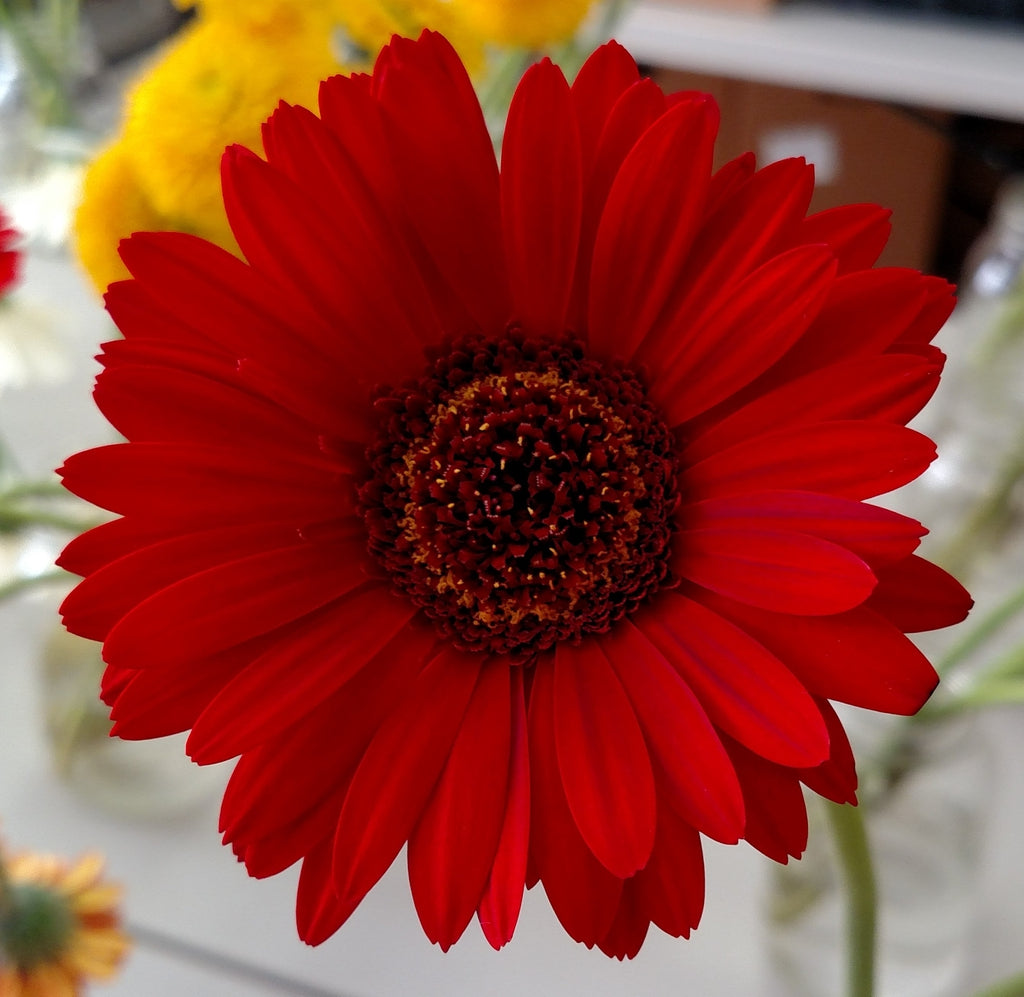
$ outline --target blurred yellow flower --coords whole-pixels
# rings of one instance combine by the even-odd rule
[[[116,974],[131,945],[129,937],[121,930],[118,910],[121,888],[102,879],[104,862],[100,854],[87,854],[71,865],[54,856],[24,853],[10,857],[0,856],[0,993],[4,997],[77,997],[83,993],[88,978],[108,979]]]
[[[79,260],[98,288],[103,289],[110,283],[128,275],[116,252],[117,242],[130,233],[164,228],[168,223],[152,205],[134,174],[124,141],[119,140],[102,150],[92,162],[85,176],[76,219],[76,247]],[[226,219],[221,212],[216,219],[218,230],[227,229]],[[196,232],[215,241],[221,241],[211,231]]]
[[[101,291],[112,280],[128,276],[116,253],[119,240],[142,228],[194,232],[230,249],[236,248],[221,201],[219,163],[225,147],[234,143],[259,148],[261,126],[280,100],[314,106],[320,81],[342,69],[332,50],[328,6],[319,4],[303,5],[290,0],[258,0],[244,4],[204,0],[211,11],[184,30],[128,94],[122,132],[88,169],[75,222],[77,251],[83,265]]]
[[[447,35],[469,69],[485,79],[485,47],[505,45],[535,49],[571,37],[592,4],[587,0],[174,0],[183,9],[195,7],[198,15],[127,94],[123,130],[88,169],[75,222],[76,247],[81,263],[99,289],[128,275],[116,252],[119,241],[134,231],[152,229],[191,232],[237,252],[222,203],[219,164],[225,147],[235,143],[259,149],[261,125],[281,100],[315,108],[320,80],[341,71],[369,68],[381,47],[395,34],[416,37],[426,26]],[[343,66],[337,48],[342,33],[353,44],[346,54],[356,64]]]
[[[567,41],[575,33],[595,0],[454,0],[469,27],[483,39],[493,44],[542,49],[551,44]]]
[[[463,10],[462,0],[342,0],[335,0],[340,22],[349,38],[369,55],[371,64],[376,54],[395,34],[416,38],[426,27],[444,34],[459,53],[462,60],[471,73],[479,73],[484,67],[483,39],[477,27],[469,22]]]

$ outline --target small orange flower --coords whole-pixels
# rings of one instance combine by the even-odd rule
[[[84,983],[88,978],[107,979],[115,975],[130,946],[130,939],[121,929],[118,907],[122,888],[102,879],[104,860],[98,853],[88,853],[72,864],[52,855],[26,853],[10,856],[0,855],[0,997],[77,997],[85,992]]]

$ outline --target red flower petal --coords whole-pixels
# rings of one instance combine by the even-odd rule
[[[339,896],[334,889],[332,875],[333,849],[330,841],[319,845],[304,858],[298,884],[296,908],[296,922],[300,937],[309,945],[317,945],[323,942],[342,926],[358,905],[358,900]]]
[[[414,642],[403,631],[416,611],[407,601],[389,598],[379,585],[356,591],[325,610],[304,620],[302,630],[268,648],[220,690],[196,721],[186,749],[201,764],[225,760],[250,749],[301,720],[317,697],[329,696],[367,666],[394,640],[398,645],[387,653],[400,657],[410,645],[422,654],[424,641]]]
[[[396,37],[382,53],[374,79],[375,91],[387,119],[392,157],[408,216],[436,266],[440,280],[450,288],[472,321],[482,330],[502,329],[509,317],[508,294],[503,263],[498,168],[482,113],[466,71],[449,43],[436,33],[425,32],[418,43]]]
[[[806,847],[808,832],[806,808],[799,780],[792,770],[765,760],[737,743],[725,741],[743,788],[747,819],[744,837],[754,847],[773,860],[785,865],[790,857],[799,857]]]
[[[865,601],[875,587],[876,579],[870,568],[859,557],[837,544],[795,532],[767,532],[753,524],[743,526],[686,530],[678,539],[672,562],[673,571],[680,577],[739,601],[777,612],[804,615],[826,615],[851,609]]]
[[[623,163],[610,190],[596,237],[590,281],[589,318],[589,342],[597,355],[631,357],[659,315],[675,285],[702,216],[704,199],[710,177],[712,149],[718,122],[717,108],[709,99],[688,101],[670,109],[643,134]]]
[[[216,691],[246,665],[253,651],[249,645],[240,645],[192,661],[192,668],[177,670],[142,670],[107,668],[102,681],[102,700],[111,705],[112,735],[129,740],[149,739],[180,733],[190,728]]]
[[[592,162],[584,158],[584,196],[576,274],[568,323],[570,329],[587,330],[588,314],[594,246],[608,196],[619,170],[641,136],[667,109],[666,99],[659,87],[651,79],[642,79],[623,91],[606,114]],[[581,143],[586,124],[580,121]]]
[[[830,751],[829,758],[818,766],[799,770],[799,779],[811,790],[836,803],[856,805],[858,780],[853,752],[842,724],[828,700],[818,699],[817,703],[828,728]]]
[[[394,688],[405,688],[414,682],[434,642],[434,634],[424,627],[397,636],[374,660],[372,668],[363,668],[336,691],[311,706],[303,720],[267,738],[259,747],[243,753],[232,773],[223,799],[219,825],[227,840],[247,846],[292,823],[328,798],[335,801],[334,823],[341,809],[344,794],[366,748],[394,707]],[[333,838],[333,823],[325,835]],[[346,724],[338,725],[340,716],[346,717]]]
[[[894,343],[916,319],[926,300],[926,279],[920,273],[908,269],[885,268],[874,270],[858,270],[836,280],[826,303],[803,337],[774,373],[776,377],[789,379],[836,362],[877,354]]]
[[[113,426],[128,438],[141,442],[182,442],[223,446],[274,453],[281,460],[303,454],[306,460],[330,467],[331,463],[319,447],[317,432],[306,423],[262,398],[248,393],[236,379],[213,378],[162,366],[119,365],[103,371],[97,380],[94,396],[97,405]]]
[[[569,88],[560,70],[546,60],[526,71],[510,106],[502,147],[501,180],[502,218],[510,286],[517,317],[527,332],[555,336],[563,334],[575,269],[582,207],[582,184],[579,140]]]
[[[447,761],[429,801],[409,839],[408,860],[410,884],[416,908],[426,936],[445,951],[461,936],[479,904],[494,860],[505,813],[507,783],[504,775],[509,771],[511,742],[510,670],[499,662],[485,664]]]
[[[751,634],[783,662],[811,692],[821,697],[881,712],[906,715],[914,714],[929,697],[938,680],[934,670],[924,656],[906,636],[882,616],[864,607],[831,617],[806,617],[780,616],[738,604],[714,601],[711,606]]]
[[[354,503],[346,478],[293,460],[254,460],[251,454],[242,454],[223,448],[163,442],[116,444],[87,451],[69,458],[60,470],[65,488],[118,514],[158,520],[167,531],[191,526],[194,530],[220,525],[229,526],[238,522],[238,510],[244,508],[250,521],[278,522],[288,519],[301,525],[340,517],[352,511]]]
[[[493,864],[478,910],[478,917],[483,933],[493,948],[498,949],[511,940],[518,918],[523,896],[528,854],[530,815],[529,754],[523,668],[512,669],[511,714],[511,736],[507,799],[503,824]]]
[[[355,905],[382,876],[405,843],[428,802],[458,734],[482,665],[480,658],[445,649],[434,658],[408,688],[407,695],[388,716],[365,750],[345,799],[334,840],[334,881],[336,896]]]
[[[883,615],[901,630],[908,633],[935,630],[956,624],[965,619],[974,602],[969,594],[957,580],[937,565],[915,555],[888,566],[879,573],[879,585],[866,605]]]
[[[268,632],[315,610],[362,584],[366,577],[357,564],[345,563],[343,547],[306,544],[251,555],[193,574],[143,600],[111,629],[104,646],[105,660],[114,665],[136,664],[148,668],[170,667],[193,656],[213,653]]]
[[[839,261],[839,273],[870,269],[876,262],[889,239],[891,211],[873,204],[853,204],[831,208],[809,216],[799,226],[797,240],[803,244],[826,243]]]
[[[897,488],[919,476],[935,457],[935,447],[929,439],[907,428],[888,424],[851,421],[836,421],[783,429],[752,438],[701,460],[688,469],[686,476],[687,487],[695,500],[773,489],[817,491],[852,499],[869,498]],[[837,451],[848,456],[839,463],[834,458]]]
[[[928,401],[938,385],[941,366],[920,358],[903,355],[884,355],[838,363],[795,380],[752,400],[705,430],[694,428],[694,438],[685,451],[686,461],[697,462],[722,450],[764,433],[793,427],[855,419],[904,425]]]
[[[714,173],[709,188],[705,213],[705,217],[709,218],[743,187],[746,182],[756,172],[756,160],[753,153],[747,152],[726,163]]]
[[[560,643],[555,652],[554,686],[555,708],[558,718],[555,733],[560,771],[567,801],[574,819],[589,848],[609,871],[623,879],[645,866],[653,846],[656,810],[654,781],[649,753],[633,707],[618,677],[599,645],[582,645],[579,649]],[[614,742],[594,733],[611,730],[617,731]]]
[[[176,582],[221,564],[257,554],[262,551],[294,547],[299,540],[294,526],[284,523],[232,526],[182,535],[133,550],[92,573],[65,598],[60,610],[68,630],[94,640],[103,640],[117,622],[142,600]]]
[[[905,559],[916,549],[925,530],[919,522],[889,510],[839,497],[808,492],[777,490],[729,496],[683,506],[676,517],[682,527],[692,529],[750,529],[781,534],[796,532],[825,539],[848,549],[873,567]]]
[[[600,47],[583,63],[571,87],[572,98],[578,121],[581,155],[585,176],[593,166],[606,121],[622,94],[641,79],[633,56],[617,42],[612,41]]]
[[[659,801],[685,818],[692,826],[718,840],[733,843],[740,837],[744,821],[741,794],[727,756],[701,702],[680,673],[670,665],[658,643],[648,634],[648,627],[657,627],[657,620],[645,619],[636,626],[625,621],[599,641],[630,698],[645,737],[655,772]]]
[[[827,733],[809,693],[780,660],[746,632],[699,603],[674,593],[666,593],[659,601],[636,616],[637,625],[691,687],[714,725],[765,758],[786,765],[814,765],[824,760],[828,752]],[[719,786],[730,783],[720,775],[725,759],[716,762],[719,773],[712,784]],[[742,803],[738,796],[732,805],[734,813],[742,815]],[[704,831],[698,822],[690,820],[693,825]]]
[[[813,187],[813,170],[801,160],[782,160],[755,172],[712,216],[705,215],[701,229],[693,243],[691,257],[701,263],[685,270],[676,279],[671,300],[663,311],[655,335],[649,337],[639,355],[640,363],[657,367],[658,353],[688,319],[696,321],[750,272],[788,246],[809,202]]]
[[[819,310],[832,283],[836,264],[829,250],[815,246],[798,248],[774,258],[748,276],[717,309],[705,313],[697,325],[689,323],[677,333],[677,345],[664,351],[661,368],[654,374],[650,397],[663,409],[667,423],[673,427],[703,412],[747,385],[784,354],[802,333]]]
[[[536,665],[528,712],[530,756],[531,812],[530,848],[532,859],[554,913],[568,934],[591,947],[606,935],[616,914],[624,882],[601,864],[584,842],[566,799],[556,745],[556,718],[554,698],[555,667],[551,659],[540,659]]]
[[[641,909],[634,880],[625,881],[616,916],[608,932],[598,943],[598,947],[608,956],[622,960],[627,958],[632,959],[639,951],[646,937],[650,922]]]
[[[704,903],[705,877],[700,836],[692,827],[665,807],[659,813],[656,839],[650,862],[633,880],[641,908],[654,924],[673,937],[688,937],[691,930],[699,925]]]

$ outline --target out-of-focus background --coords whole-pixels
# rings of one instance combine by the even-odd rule
[[[939,342],[950,356],[947,380],[920,427],[938,438],[943,456],[913,493],[894,500],[934,527],[925,549],[969,582],[982,614],[998,608],[1024,581],[1024,285],[1024,0],[639,0],[623,4],[613,32],[665,89],[707,89],[722,104],[721,162],[752,149],[761,163],[801,155],[816,164],[815,208],[868,200],[893,208],[894,235],[881,263],[928,270],[961,283],[960,303]],[[267,882],[252,882],[218,841],[217,804],[227,771],[197,769],[182,758],[182,741],[127,746],[106,740],[105,718],[82,703],[97,678],[95,651],[61,635],[54,610],[68,585],[57,580],[0,601],[0,832],[14,844],[71,855],[98,847],[127,891],[124,909],[137,946],[118,980],[95,991],[118,997],[304,997],[587,995],[830,997],[827,969],[779,970],[794,951],[825,948],[821,937],[778,932],[778,889],[770,862],[749,849],[708,846],[708,901],[702,926],[688,942],[653,933],[634,962],[619,964],[570,942],[539,895],[528,894],[515,941],[495,955],[473,927],[448,955],[429,945],[416,922],[400,860],[341,932],[315,951],[295,940],[293,871]],[[0,200],[24,235],[25,269],[9,308],[0,311],[0,492],[46,476],[70,453],[111,439],[89,396],[97,344],[114,334],[100,299],[77,260],[68,232],[86,161],[120,128],[123,95],[147,61],[191,16],[166,0],[82,0],[61,86],[75,113],[38,128],[11,22],[0,28]],[[923,985],[887,982],[898,997],[961,997],[1024,966],[1020,940],[1024,930],[1024,730],[1022,706],[1000,703],[972,714],[908,781],[938,804],[911,802],[899,819],[915,831],[920,878],[948,890],[932,903],[935,918],[911,919],[899,956],[932,962],[938,971]],[[24,531],[0,522],[0,587],[47,574],[67,535],[61,517],[80,514],[54,500],[53,522]],[[1022,628],[1007,610],[1009,621],[982,649],[960,655],[959,664],[1001,659],[1011,680]],[[945,637],[928,649],[941,658],[955,638]],[[47,0],[25,1],[22,12],[39,13]]]

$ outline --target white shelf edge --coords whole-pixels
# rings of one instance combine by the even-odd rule
[[[812,3],[786,3],[765,14],[744,14],[654,0],[638,0],[629,7],[615,35],[642,63],[687,70],[1024,122],[1024,29],[902,14],[839,10]]]

